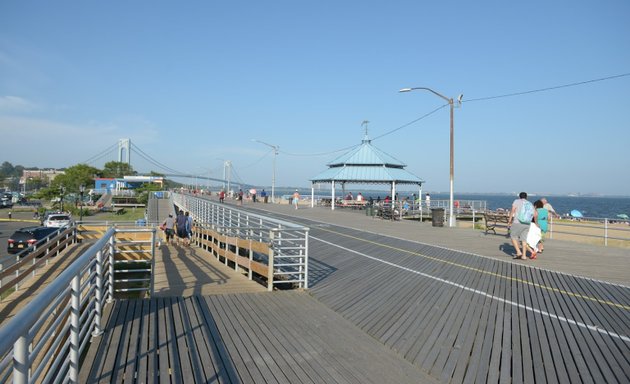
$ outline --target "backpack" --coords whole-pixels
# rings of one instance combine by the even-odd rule
[[[534,207],[532,203],[528,201],[524,201],[517,213],[516,217],[519,222],[523,224],[530,224],[532,221],[534,214]]]

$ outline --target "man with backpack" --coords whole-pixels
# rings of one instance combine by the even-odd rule
[[[514,259],[519,259],[523,260],[527,259],[527,237],[531,221],[538,215],[531,202],[527,201],[527,192],[521,192],[518,199],[513,202],[508,221],[508,226],[510,229],[510,237],[516,252]],[[536,258],[536,250],[530,249],[533,258]],[[522,247],[518,245],[520,240]]]

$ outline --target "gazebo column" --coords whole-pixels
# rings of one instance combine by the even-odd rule
[[[314,183],[312,183],[311,192],[311,208],[315,207],[314,206]]]
[[[396,185],[395,181],[392,181],[391,195],[392,203],[393,203],[392,207],[396,206],[395,205],[396,199]]]
[[[420,183],[419,186],[418,202],[419,206],[420,214],[420,223],[424,222],[423,221],[423,217],[422,202],[422,183]]]
[[[335,182],[336,181],[332,180],[331,198],[331,210],[334,210],[335,208]]]

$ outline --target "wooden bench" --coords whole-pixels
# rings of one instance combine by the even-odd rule
[[[490,231],[496,234],[496,227],[508,229],[508,225],[509,215],[489,211],[485,211],[483,215],[484,215],[485,229],[485,235]]]

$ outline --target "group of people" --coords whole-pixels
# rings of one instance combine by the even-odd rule
[[[192,238],[192,232],[193,220],[188,211],[184,213],[184,212],[180,209],[175,218],[170,213],[161,225],[160,228],[164,230],[166,238],[166,243],[175,244],[179,245],[181,241],[184,246],[189,246]]]
[[[526,260],[529,251],[529,259],[536,259],[538,254],[544,252],[544,238],[548,228],[549,217],[556,213],[545,197],[532,203],[527,200],[527,192],[521,192],[518,199],[514,200],[508,219],[508,225],[510,232],[510,237],[515,250],[514,259],[519,259]]]

